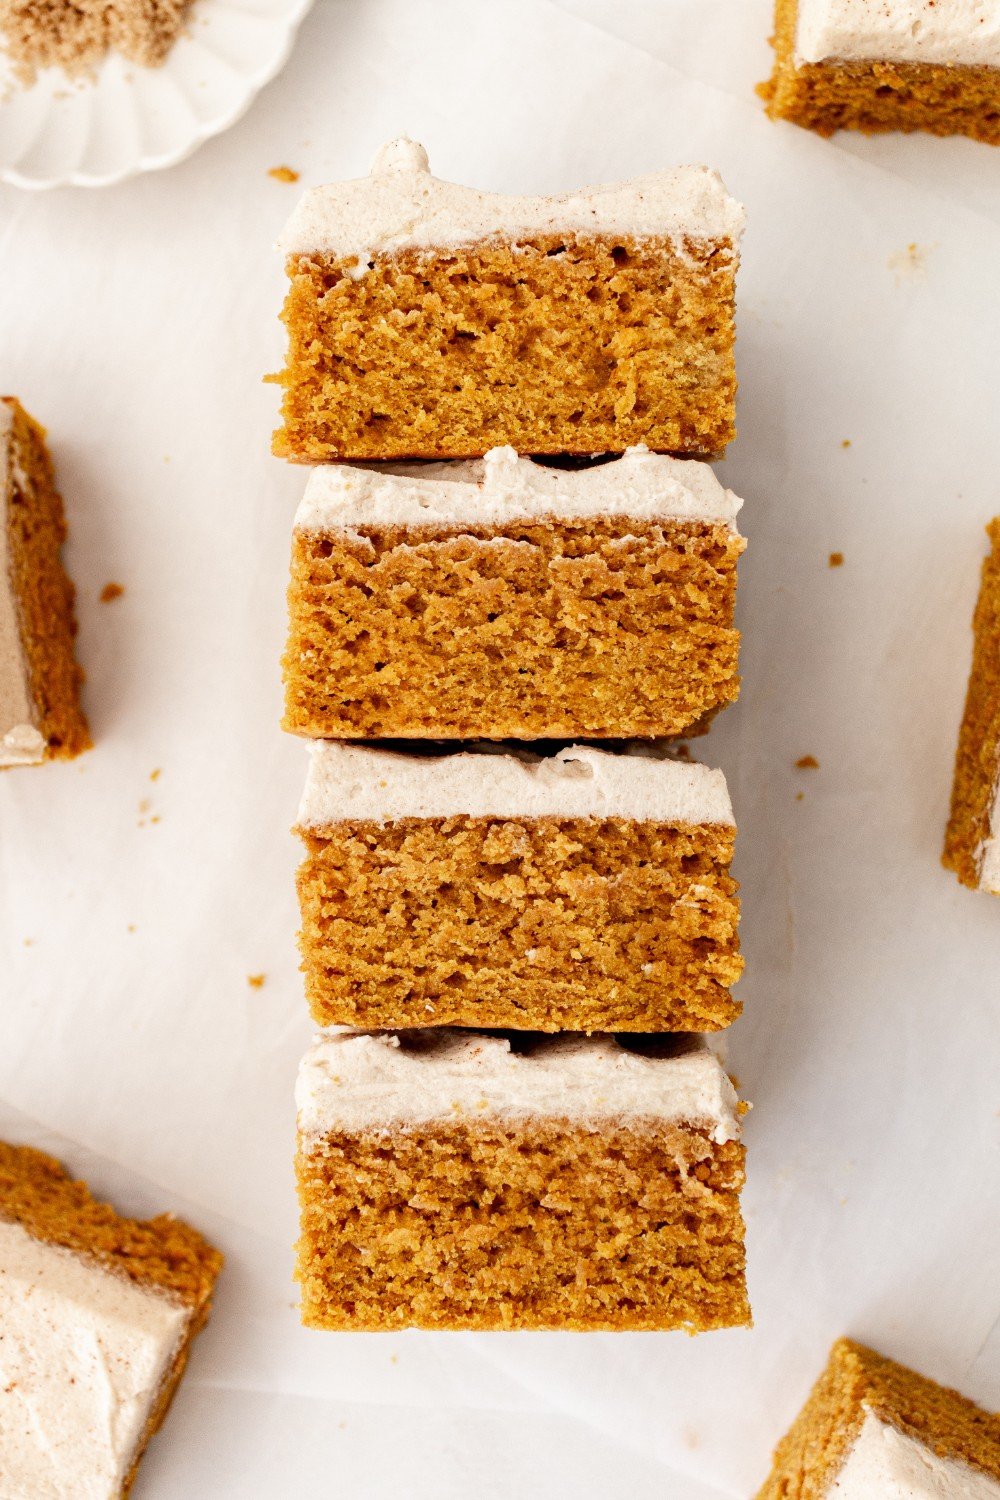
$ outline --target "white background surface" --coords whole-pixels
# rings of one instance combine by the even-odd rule
[[[766,121],[752,87],[769,70],[767,0],[319,0],[287,68],[239,125],[180,167],[102,192],[0,193],[0,380],[49,425],[68,508],[95,751],[78,761],[0,778],[0,1134],[51,1146],[127,1210],[186,1212],[230,1257],[213,1321],[135,1490],[136,1500],[296,1500],[301,1495],[462,1499],[529,1495],[684,1500],[750,1495],[835,1336],[848,1331],[1000,1407],[997,1178],[1000,903],[965,891],[938,867],[985,521],[1000,508],[997,422],[1000,153],[964,141],[821,139]],[[294,1311],[293,1074],[311,1031],[296,970],[293,821],[305,755],[276,730],[290,518],[306,476],[268,456],[278,394],[259,379],[280,362],[282,271],[270,247],[299,192],[265,175],[287,162],[309,183],[362,174],[382,140],[404,131],[424,141],[439,175],[491,189],[545,193],[693,160],[717,165],[750,212],[739,298],[740,431],[723,475],[744,496],[744,695],[698,750],[727,771],[739,820],[748,968],[730,1058],[750,1099],[749,1270],[755,1330],[709,1335],[334,1336],[301,1331]],[[117,604],[96,602],[107,580],[126,586]]]

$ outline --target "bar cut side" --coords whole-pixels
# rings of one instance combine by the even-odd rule
[[[642,1051],[607,1038],[501,1036],[445,1030],[406,1035],[345,1033],[318,1039],[300,1068],[298,1176],[301,1217],[298,1265],[303,1321],[310,1327],[345,1330],[432,1329],[685,1329],[690,1333],[750,1323],[739,1196],[745,1171],[738,1119],[742,1107],[718,1062],[700,1042],[659,1038]]]
[[[875,1500],[881,1496],[905,1496],[920,1500],[951,1496],[965,1500],[997,1500],[1000,1495],[1000,1420],[963,1396],[852,1341],[841,1339],[834,1345],[827,1366],[795,1422],[776,1450],[772,1471],[756,1500]]]
[[[990,551],[983,564],[981,585],[973,621],[973,658],[956,757],[949,822],[947,826],[942,862],[965,886],[1000,896],[1000,516],[989,523]]]
[[[729,873],[736,830],[723,775],[699,765],[576,747],[544,759],[499,753],[423,756],[317,742],[297,825],[307,852],[298,876],[303,967],[311,1012],[318,1024],[392,1028],[449,1025],[583,1031],[715,1031],[732,1023],[741,1007],[730,991],[740,974],[737,885]]]
[[[759,88],[771,118],[787,120],[828,137],[841,128],[870,133],[924,131],[938,136],[963,135],[990,144],[1000,144],[1000,29],[984,7],[958,7],[917,0],[901,5],[872,4],[872,0],[776,0],[774,45],[776,57],[772,78]]]
[[[149,1439],[161,1425],[185,1367],[193,1339],[206,1322],[222,1257],[193,1229],[168,1215],[141,1222],[122,1217],[90,1195],[85,1183],[71,1179],[55,1159],[28,1147],[0,1143],[0,1322],[4,1380],[0,1384],[0,1449],[5,1493],[21,1496],[87,1496],[89,1500],[117,1500],[128,1493]]]
[[[60,552],[66,533],[62,501],[56,486],[43,430],[14,398],[0,398],[0,769],[58,758],[72,758],[91,746],[89,731],[79,700],[82,673],[74,658],[74,589],[62,565]]]
[[[715,174],[697,166],[552,199],[502,197],[453,186],[431,177],[422,148],[401,140],[384,147],[369,178],[310,190],[280,238],[290,285],[282,316],[289,339],[286,369],[273,379],[283,387],[282,427],[274,438],[276,454],[297,461],[480,457],[491,447],[509,445],[524,454],[594,454],[643,443],[658,451],[708,455],[721,452],[734,435],[734,290],[742,214]]]
[[[738,631],[733,627],[737,560],[745,545],[734,524],[740,502],[722,487],[708,466],[633,449],[616,461],[577,471],[546,467],[499,448],[480,461],[387,472],[337,465],[315,469],[296,518],[289,595],[290,631],[284,662],[287,731],[325,738],[642,738],[697,733],[738,694]]]

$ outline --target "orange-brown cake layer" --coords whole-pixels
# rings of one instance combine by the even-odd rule
[[[995,853],[1000,835],[1000,599],[1000,516],[986,528],[992,547],[983,564],[980,590],[973,620],[974,643],[973,658],[956,757],[950,817],[945,836],[943,863],[968,887],[1000,894],[1000,857]]]
[[[924,131],[940,136],[958,134],[991,144],[1000,144],[1000,69],[993,67],[904,60],[892,58],[798,61],[794,52],[799,0],[776,0],[774,45],[776,57],[772,78],[758,89],[772,118],[786,120],[828,136],[843,128],[867,133]]]
[[[776,1450],[772,1470],[756,1500],[825,1500],[851,1454],[868,1418],[888,1428],[889,1447],[884,1462],[892,1462],[901,1449],[904,1455],[914,1439],[930,1455],[969,1467],[953,1476],[953,1484],[963,1472],[1000,1481],[1000,1419],[958,1394],[852,1341],[841,1339],[833,1346],[828,1364],[795,1422]],[[871,1483],[871,1494],[885,1492]],[[935,1488],[933,1493],[951,1493],[948,1489]],[[856,1483],[852,1493],[862,1493]]]
[[[285,659],[285,729],[304,735],[337,738],[624,738],[695,733],[738,694],[738,633],[733,627],[737,559],[745,544],[730,527],[704,522],[646,522],[611,517],[585,520],[540,519],[507,525],[295,533],[289,594],[290,629]]]
[[[91,746],[89,730],[78,699],[83,675],[72,653],[76,628],[73,586],[63,568],[59,554],[66,532],[62,501],[56,486],[43,428],[29,416],[14,398],[3,398],[11,417],[5,443],[0,432],[0,457],[7,448],[8,464],[0,463],[0,500],[6,485],[6,503],[0,514],[7,531],[0,557],[6,555],[17,640],[11,643],[9,670],[24,674],[32,726],[42,742],[37,758],[71,758]],[[0,764],[4,764],[3,737],[12,727],[4,702],[0,701]]]
[[[373,1066],[371,1101],[356,1092],[366,1083],[345,1057],[342,1073],[321,1085],[340,1092],[331,1108],[354,1122],[313,1133],[330,1103],[311,1101],[306,1066],[300,1076],[298,1179],[301,1214],[297,1275],[302,1291],[302,1317],[309,1326],[342,1330],[449,1329],[707,1330],[750,1323],[739,1193],[744,1177],[744,1148],[721,1126],[631,1114],[626,1103],[611,1119],[586,1118],[600,1104],[600,1074],[609,1093],[616,1089],[614,1048],[604,1039],[529,1044],[527,1056],[486,1057],[485,1098],[468,1111],[462,1069],[441,1082],[439,1104],[411,1075],[429,1067],[440,1049],[498,1052],[501,1042],[468,1035],[457,1041],[432,1033],[432,1053],[409,1063],[411,1078],[392,1090],[394,1060],[386,1038],[350,1038],[318,1044],[317,1052],[361,1048],[391,1055]],[[560,1060],[571,1053],[562,1115],[544,1113],[545,1091],[560,1085]],[[595,1088],[575,1091],[574,1066],[594,1058]],[[535,1109],[531,1099],[536,1069],[549,1070]],[[648,1078],[635,1085],[627,1065],[621,1088],[650,1092]],[[361,1123],[370,1106],[383,1123]],[[669,1085],[664,1087],[664,1109],[671,1113]],[[659,1066],[639,1058],[638,1068]]]

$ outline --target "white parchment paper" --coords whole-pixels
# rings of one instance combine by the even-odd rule
[[[67,501],[95,750],[78,762],[0,777],[0,1134],[52,1147],[127,1210],[186,1212],[229,1254],[215,1317],[135,1490],[137,1500],[283,1500],[294,1497],[620,1496],[696,1500],[750,1495],[835,1336],[846,1331],[1000,1406],[998,1179],[1000,903],[963,891],[937,865],[970,650],[969,627],[986,520],[1000,509],[996,276],[1000,249],[1000,153],[960,140],[819,138],[766,121],[752,87],[769,69],[767,0],[320,0],[286,69],[241,123],[180,167],[102,192],[0,193],[0,382],[48,424]],[[362,174],[381,141],[403,131],[423,141],[440,176],[504,191],[551,192],[691,160],[716,165],[749,211],[739,311],[740,429],[723,477],[747,499],[741,593],[745,692],[697,751],[727,771],[737,812],[748,968],[730,1058],[753,1109],[747,1206],[754,1329],[689,1340],[679,1335],[335,1336],[303,1332],[295,1315],[292,1079],[311,1032],[296,968],[293,821],[305,753],[277,730],[290,519],[306,475],[268,456],[278,396],[259,379],[280,362],[282,270],[270,247],[299,192],[266,176],[287,163],[309,183]],[[97,602],[109,580],[126,588],[117,603]]]

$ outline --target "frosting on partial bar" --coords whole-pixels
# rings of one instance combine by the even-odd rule
[[[508,1036],[445,1028],[397,1034],[344,1032],[318,1036],[300,1066],[296,1089],[299,1131],[307,1138],[328,1133],[488,1117],[567,1119],[571,1124],[592,1127],[603,1122],[645,1120],[707,1127],[718,1144],[740,1137],[738,1097],[717,1056],[699,1039],[660,1038],[628,1047],[607,1036],[514,1034],[514,1046]]]
[[[601,186],[552,197],[501,196],[444,182],[431,176],[425,151],[414,142],[401,138],[382,148],[367,178],[310,189],[301,199],[277,244],[285,255],[325,252],[358,263],[354,274],[363,276],[373,256],[407,250],[432,250],[494,240],[516,243],[551,234],[626,236],[632,239],[661,237],[677,241],[738,241],[743,225],[743,207],[729,196],[718,174],[701,166],[686,166],[641,177],[630,182]]]
[[[642,754],[617,754],[579,745],[563,749],[556,756],[544,757],[493,750],[429,756],[317,740],[310,745],[310,764],[297,822],[302,830],[319,829],[344,821],[388,821],[405,817],[425,818],[459,816],[507,818],[559,817],[568,818],[594,817],[691,824],[733,824],[732,809],[723,772],[700,765]]]
[[[863,1425],[827,1492],[829,1500],[1000,1500],[1000,1482],[958,1459],[942,1457],[918,1439],[881,1420],[873,1411],[866,1409]]]
[[[571,520],[617,515],[644,521],[685,520],[726,524],[733,531],[742,501],[723,487],[708,464],[661,455],[641,446],[629,448],[622,457],[585,469],[563,469],[539,464],[507,447],[492,448],[482,460],[372,469],[336,463],[313,469],[295,519],[297,531],[349,530],[362,527],[498,526],[546,517]]]
[[[141,1286],[63,1248],[36,1239],[17,1223],[0,1220],[0,1500],[116,1500],[132,1463],[152,1407],[190,1320],[190,1310],[161,1293]]]
[[[1000,895],[1000,763],[998,763],[993,789],[988,837],[982,843],[980,852],[979,879],[979,889],[991,894]]]
[[[795,47],[796,63],[880,60],[946,65],[1000,67],[1000,9],[994,0],[799,0]]]
[[[9,554],[8,513],[14,480],[11,441],[14,413],[12,407],[0,398],[0,768],[40,762],[44,758],[45,742],[37,726],[37,717],[24,656]]]

